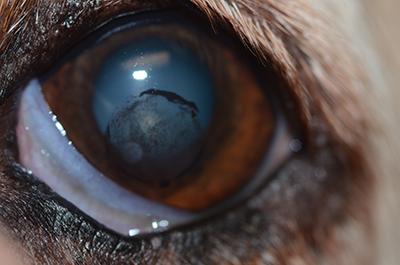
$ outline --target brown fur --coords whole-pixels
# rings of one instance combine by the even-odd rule
[[[121,264],[130,263],[193,264],[347,264],[349,260],[361,264],[373,263],[368,254],[370,246],[364,245],[360,255],[343,256],[346,248],[351,248],[355,237],[359,242],[372,239],[369,206],[373,177],[366,163],[366,154],[370,149],[368,138],[369,123],[362,101],[365,91],[362,75],[355,65],[355,61],[334,28],[330,27],[306,1],[251,0],[220,1],[216,0],[192,0],[193,4],[205,13],[214,25],[227,24],[264,65],[271,66],[287,83],[287,93],[295,102],[306,137],[308,148],[306,153],[289,161],[263,192],[244,206],[206,224],[154,238],[139,240],[125,240],[102,230],[70,210],[71,206],[59,200],[46,188],[32,180],[23,185],[26,175],[9,166],[12,156],[6,152],[1,157],[0,214],[6,227],[13,231],[20,230],[12,236],[23,245],[29,257],[41,264],[54,264],[55,260],[60,264]],[[19,86],[39,73],[37,69],[47,69],[52,61],[65,51],[82,32],[88,32],[92,27],[116,14],[141,8],[151,8],[153,4],[136,1],[88,1],[77,6],[68,1],[50,1],[29,0],[0,3],[0,79],[3,102],[10,102]],[[3,124],[13,119],[2,103],[1,108]],[[10,125],[1,129],[4,133],[1,145],[4,149]],[[172,1],[154,1],[156,6],[169,5]],[[321,179],[317,172],[325,172],[326,176]],[[46,238],[46,245],[37,243]],[[348,237],[346,233],[354,233],[354,237]],[[45,213],[36,214],[37,209]]]

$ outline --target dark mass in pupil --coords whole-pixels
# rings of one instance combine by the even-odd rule
[[[207,66],[194,51],[176,42],[153,38],[121,47],[109,55],[99,71],[93,98],[93,112],[100,130],[104,135],[109,145],[112,156],[118,160],[118,165],[126,177],[159,184],[164,186],[174,182],[195,164],[201,150],[205,135],[213,116],[214,95],[213,78]]]
[[[202,130],[199,122],[196,116],[196,105],[171,92],[152,89],[141,93],[140,97],[136,98],[129,102],[119,111],[114,114],[107,128],[107,138],[113,147],[125,162],[125,170],[129,175],[133,175],[143,180],[159,181],[165,184],[181,174],[184,170],[188,169],[195,160],[201,147]]]
[[[165,97],[167,100],[171,102],[180,104],[185,105],[191,108],[192,110],[192,115],[193,117],[197,116],[198,110],[199,112],[197,105],[193,102],[189,101],[178,95],[173,92],[166,91],[154,89],[150,89],[146,91],[145,91],[140,94],[140,97],[147,94],[152,95],[157,95]]]

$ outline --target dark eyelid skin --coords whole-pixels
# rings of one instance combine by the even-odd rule
[[[18,166],[14,160],[13,114],[19,88],[31,78],[50,68],[52,62],[93,28],[118,14],[161,8],[182,7],[182,1],[98,1],[83,1],[78,5],[73,1],[55,1],[48,3],[30,0],[21,15],[15,7],[0,6],[0,76],[0,216],[0,220],[10,235],[27,251],[26,255],[38,264],[152,264],[162,261],[162,264],[248,264],[259,263],[288,264],[290,259],[299,258],[309,264],[319,264],[321,259],[340,260],[339,253],[351,243],[338,236],[338,232],[354,224],[367,234],[370,228],[368,202],[364,200],[374,181],[363,157],[369,143],[359,141],[368,130],[368,121],[361,115],[363,107],[358,100],[362,78],[343,45],[330,32],[322,19],[317,19],[313,10],[302,1],[293,1],[287,5],[277,0],[258,1],[242,0],[231,1],[193,0],[190,5],[205,13],[213,24],[224,24],[235,32],[260,61],[281,76],[287,88],[284,94],[292,106],[287,106],[301,122],[305,137],[306,148],[283,166],[265,188],[243,205],[208,221],[161,235],[133,239],[123,238],[105,229],[86,217]],[[332,60],[345,67],[331,67]]]

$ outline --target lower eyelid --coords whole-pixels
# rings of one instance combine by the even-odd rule
[[[169,223],[191,219],[191,214],[182,212],[152,203],[124,190],[109,180],[91,166],[68,141],[62,134],[51,119],[47,105],[40,90],[40,84],[34,80],[28,86],[22,97],[19,118],[20,122],[17,128],[18,142],[20,150],[20,161],[36,175],[64,198],[69,198],[71,202],[94,219],[102,223],[107,223],[110,228],[128,236],[131,230],[153,232],[154,222],[165,221],[156,216],[146,215],[148,209],[158,208],[164,219],[168,219]],[[110,202],[118,202],[118,204],[110,204]]]
[[[74,205],[96,221],[125,236],[132,236],[138,233],[148,233],[156,231],[162,231],[199,218],[199,214],[180,211],[151,202],[123,189],[104,176],[91,165],[86,160],[69,142],[61,125],[54,119],[41,91],[41,87],[37,80],[33,80],[27,87],[22,95],[18,117],[19,122],[16,130],[20,154],[20,162],[42,181],[62,197],[67,198]],[[292,136],[283,118],[277,117],[277,127],[273,141],[266,155],[258,174],[254,176],[252,181],[240,191],[236,197],[230,199],[227,203],[232,206],[238,203],[261,186],[265,180],[265,175],[269,175],[279,167],[282,161],[286,160],[293,151],[290,147]],[[150,215],[148,209],[157,210],[161,217]],[[221,208],[217,207],[212,212],[218,212]]]
[[[253,61],[246,59],[237,66],[233,60],[229,73],[240,77],[235,88],[239,91],[231,94],[237,97],[227,97],[223,91],[224,98],[244,98],[244,104],[231,104],[237,109],[250,110],[230,121],[232,125],[245,120],[234,135],[225,145],[236,148],[231,156],[226,156],[226,152],[221,152],[220,159],[214,161],[221,161],[234,171],[248,173],[240,174],[249,180],[245,185],[238,185],[234,195],[224,200],[219,204],[213,204],[201,212],[191,208],[180,208],[173,204],[162,205],[147,199],[146,195],[136,190],[143,190],[132,180],[130,184],[137,189],[126,187],[114,177],[119,175],[100,167],[115,158],[106,144],[105,158],[97,160],[90,156],[92,152],[97,154],[99,149],[94,148],[103,138],[93,137],[97,125],[90,127],[95,129],[86,134],[87,138],[81,139],[79,134],[71,128],[69,121],[77,128],[84,128],[85,120],[78,118],[87,116],[78,114],[74,111],[68,112],[71,119],[66,119],[62,112],[77,105],[79,110],[90,104],[74,104],[75,101],[62,100],[71,96],[75,99],[80,97],[67,92],[57,85],[47,87],[49,79],[41,77],[42,85],[35,79],[23,91],[18,114],[18,123],[16,130],[19,154],[19,162],[61,197],[68,201],[82,212],[76,215],[82,214],[89,216],[88,222],[101,223],[100,232],[103,227],[125,236],[133,236],[164,231],[200,221],[207,217],[222,216],[218,215],[244,202],[257,191],[261,190],[272,175],[293,152],[290,147],[292,135],[279,102],[269,102],[278,86],[273,78],[266,77],[263,83],[252,67],[242,67]],[[215,187],[228,187],[235,182],[231,174],[226,174],[211,166],[205,175],[210,177],[206,185],[200,181],[197,189],[190,189],[177,199],[185,202],[205,200],[215,192]],[[258,161],[254,171],[240,170],[228,164],[243,161]],[[81,89],[79,85],[71,85],[72,74],[65,74],[66,87]],[[249,132],[258,132],[244,134],[242,128],[255,128]],[[226,80],[221,80],[222,88],[229,87]],[[56,117],[51,115],[50,108],[59,118],[60,124]],[[161,198],[165,195],[155,189],[154,194],[159,193]],[[232,60],[236,58],[232,52],[228,57]],[[240,145],[242,138],[247,139],[244,144]],[[55,76],[63,80],[63,74]],[[56,105],[53,102],[70,103]],[[84,142],[86,149],[78,144]],[[256,162],[249,162],[244,165],[252,165]],[[221,113],[225,114],[225,109],[221,107]],[[82,76],[82,72],[78,69],[77,73]],[[49,91],[57,92],[53,96]],[[249,122],[255,126],[246,126]],[[238,71],[247,69],[251,72]],[[168,164],[175,166],[175,161]],[[235,154],[245,154],[242,156],[235,156]],[[227,115],[219,115],[225,119]],[[133,72],[129,72],[130,79]]]

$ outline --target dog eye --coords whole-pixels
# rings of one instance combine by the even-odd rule
[[[120,234],[133,236],[163,231],[195,222],[235,206],[261,188],[275,170],[290,154],[290,137],[282,111],[274,102],[279,99],[272,93],[279,88],[277,83],[259,75],[258,67],[237,44],[234,39],[212,30],[202,24],[183,16],[130,15],[109,22],[87,37],[51,71],[30,82],[22,92],[18,114],[17,134],[20,163],[61,196],[100,224]]]

